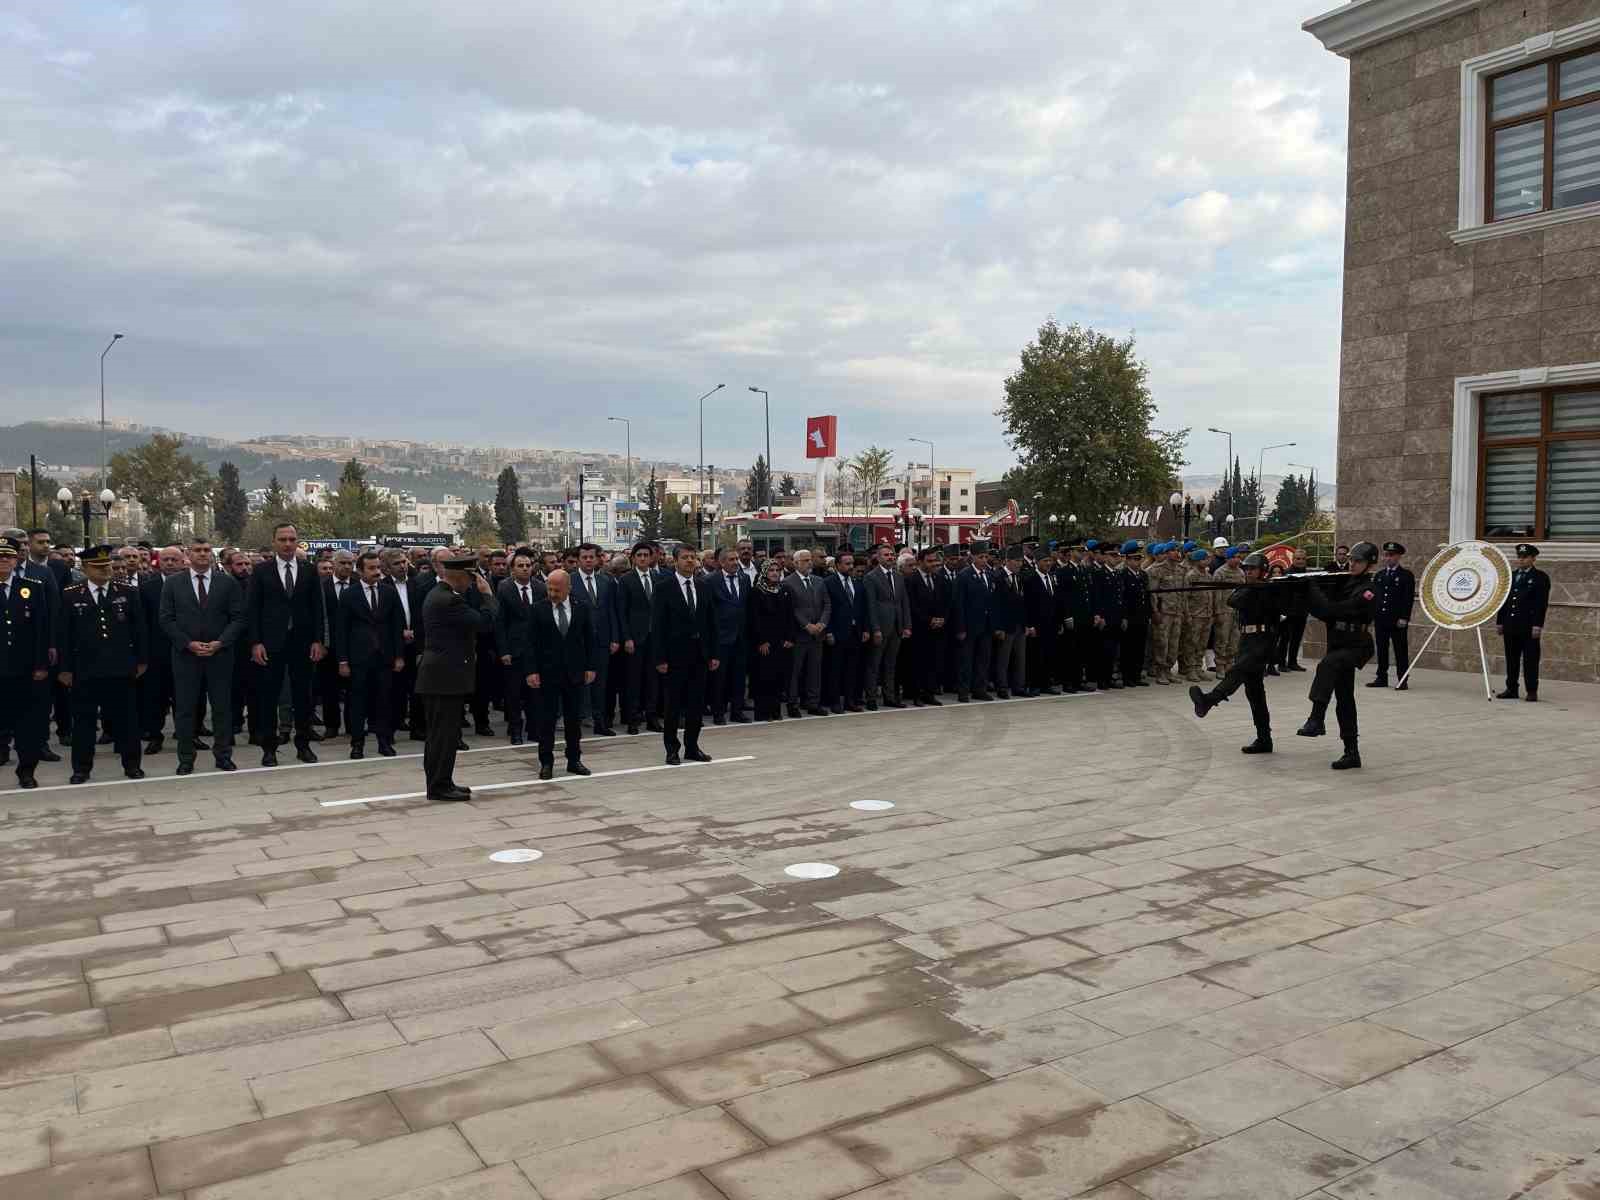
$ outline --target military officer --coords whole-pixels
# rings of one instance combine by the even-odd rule
[[[1391,541],[1383,544],[1383,567],[1376,572],[1371,584],[1376,595],[1374,627],[1376,635],[1377,675],[1367,687],[1384,687],[1388,684],[1389,651],[1392,642],[1397,676],[1402,681],[1396,690],[1408,690],[1407,674],[1410,664],[1408,640],[1408,628],[1415,601],[1416,587],[1414,574],[1402,564],[1406,548],[1398,542]]]
[[[1539,670],[1542,633],[1546,618],[1551,585],[1550,576],[1535,566],[1540,549],[1537,545],[1525,543],[1516,545],[1517,567],[1513,573],[1509,592],[1496,617],[1496,630],[1504,639],[1507,679],[1506,688],[1497,699],[1518,699],[1519,667],[1526,680],[1526,701],[1536,702],[1538,698]]]
[[[1183,603],[1182,629],[1179,660],[1179,675],[1188,682],[1198,683],[1214,678],[1204,670],[1204,654],[1211,624],[1214,601],[1212,593],[1201,586],[1211,581],[1205,567],[1206,551],[1196,547],[1186,551],[1187,564],[1183,579],[1187,591],[1178,597]]]
[[[1345,753],[1330,766],[1335,770],[1361,768],[1354,686],[1355,673],[1373,657],[1372,623],[1377,600],[1371,571],[1378,558],[1378,546],[1364,540],[1352,548],[1344,577],[1322,586],[1310,585],[1308,607],[1311,614],[1326,622],[1327,650],[1318,663],[1309,694],[1313,708],[1304,725],[1297,730],[1299,736],[1321,736],[1325,734],[1325,715],[1330,699],[1336,699],[1336,714]]]
[[[23,549],[18,538],[0,537],[0,728],[9,732],[16,742],[18,786],[27,789],[36,787],[35,770],[47,742],[51,701],[49,674],[50,629],[54,599],[51,585],[22,575],[16,568]]]
[[[1146,573],[1153,609],[1151,625],[1152,677],[1155,683],[1166,685],[1176,682],[1171,671],[1178,657],[1178,645],[1182,627],[1183,597],[1172,594],[1172,590],[1183,585],[1183,569],[1179,559],[1181,547],[1175,542],[1162,542],[1150,547],[1156,560]]]
[[[1240,749],[1247,754],[1272,754],[1273,744],[1264,680],[1266,669],[1272,660],[1280,614],[1280,597],[1272,587],[1261,586],[1267,566],[1264,554],[1252,553],[1243,560],[1242,569],[1234,570],[1231,559],[1215,574],[1223,579],[1236,574],[1241,585],[1228,594],[1227,601],[1231,611],[1237,614],[1237,629],[1240,641],[1237,659],[1232,660],[1222,680],[1208,692],[1192,685],[1188,693],[1198,717],[1204,718],[1209,710],[1226,701],[1241,685],[1245,688],[1256,732],[1255,740]],[[1222,662],[1222,636],[1219,632],[1218,657]]]
[[[471,790],[454,784],[453,772],[460,743],[460,727],[467,700],[475,691],[478,635],[493,628],[496,603],[488,579],[477,571],[476,556],[465,554],[438,559],[439,583],[428,591],[423,607],[424,646],[417,674],[416,694],[421,697],[426,718],[424,766],[428,799],[446,801],[470,800]]]
[[[1217,673],[1221,677],[1225,677],[1231,669],[1239,648],[1241,636],[1239,632],[1237,606],[1233,605],[1231,594],[1218,591],[1213,593],[1215,600],[1212,627]],[[1242,560],[1233,548],[1228,548],[1223,555],[1223,562],[1211,572],[1213,581],[1238,585],[1245,582],[1246,574],[1242,568]]]
[[[102,544],[87,550],[82,561],[87,581],[69,587],[63,592],[63,636],[60,651],[60,680],[72,692],[71,784],[88,782],[94,764],[97,722],[104,717],[128,779],[143,779],[135,682],[146,673],[149,651],[149,633],[137,587],[111,580],[112,547]]]
[[[1123,627],[1119,649],[1122,681],[1126,687],[1145,687],[1150,685],[1144,677],[1147,643],[1153,612],[1148,580],[1142,562],[1143,546],[1138,540],[1128,540],[1122,547],[1123,565],[1117,576],[1122,585]]]

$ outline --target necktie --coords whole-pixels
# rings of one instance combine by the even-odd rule
[[[685,588],[689,606],[692,614],[696,609],[696,604],[692,577],[685,580]]]
[[[844,585],[847,592],[847,596],[853,605],[853,582],[848,576],[844,580]]]
[[[597,605],[596,586],[592,575],[585,575],[584,577],[586,586],[592,605]]]
[[[369,606],[374,615],[378,606],[376,596],[376,591],[375,587],[368,585],[368,592]]]
[[[730,598],[736,598],[736,587],[732,574],[725,577],[726,588]]]
[[[9,598],[9,586],[8,582],[0,582],[0,608],[4,608],[8,604]]]
[[[566,606],[564,603],[556,607],[556,620],[558,631],[562,637],[566,636],[568,625]]]
[[[530,594],[528,586],[524,584],[520,588],[523,602],[525,606],[531,606]]]
[[[197,574],[196,578],[199,606],[204,608],[207,602],[206,574]]]
[[[649,572],[644,572],[641,576],[644,586],[644,590],[648,600],[653,595],[653,586]]]
[[[292,595],[294,588],[294,572],[292,563],[286,563],[284,570],[284,584],[286,593]]]

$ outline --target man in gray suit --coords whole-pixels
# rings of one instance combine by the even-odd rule
[[[822,652],[826,630],[831,613],[831,600],[823,580],[814,576],[811,552],[801,549],[794,554],[795,573],[782,580],[780,587],[790,593],[797,628],[792,656],[788,716],[797,718],[802,715],[801,704],[809,715],[827,715],[820,703]]]
[[[869,628],[871,635],[865,672],[866,708],[870,711],[877,711],[881,691],[884,707],[905,708],[896,688],[896,667],[901,642],[911,636],[911,615],[908,595],[904,580],[895,569],[893,548],[885,544],[879,546],[877,566],[867,574],[865,581]]]
[[[214,732],[212,748],[216,767],[224,771],[234,771],[233,675],[236,646],[246,629],[243,589],[230,574],[215,567],[210,541],[197,536],[189,545],[187,569],[169,576],[161,591],[158,624],[171,649],[178,764],[177,775],[191,775],[194,769],[196,716],[202,693],[209,701]]]

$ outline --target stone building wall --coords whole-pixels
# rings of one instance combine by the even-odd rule
[[[1600,360],[1600,218],[1456,246],[1447,235],[1458,225],[1461,62],[1600,15],[1600,0],[1494,0],[1464,13],[1352,54],[1338,473],[1338,529],[1341,542],[1400,540],[1409,549],[1408,563],[1417,574],[1448,535],[1454,381],[1456,376]],[[1544,673],[1553,678],[1600,681],[1600,562],[1546,562],[1553,581],[1553,608],[1545,638]],[[1477,671],[1479,657],[1474,633],[1440,633],[1423,665]],[[1493,673],[1503,670],[1492,625],[1485,628]],[[1415,651],[1429,631],[1419,603],[1411,643]]]

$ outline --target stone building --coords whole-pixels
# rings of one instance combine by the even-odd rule
[[[1338,468],[1338,524],[1341,541],[1398,539],[1418,572],[1439,545],[1478,537],[1504,546],[1535,541],[1554,583],[1543,666],[1551,678],[1600,680],[1600,277],[1600,0],[1353,0],[1305,23],[1305,28],[1350,65],[1349,139]],[[1475,635],[1440,633],[1424,665],[1478,669]],[[1428,631],[1419,604],[1411,646],[1418,647]],[[1498,672],[1500,645],[1490,625],[1484,631]]]

